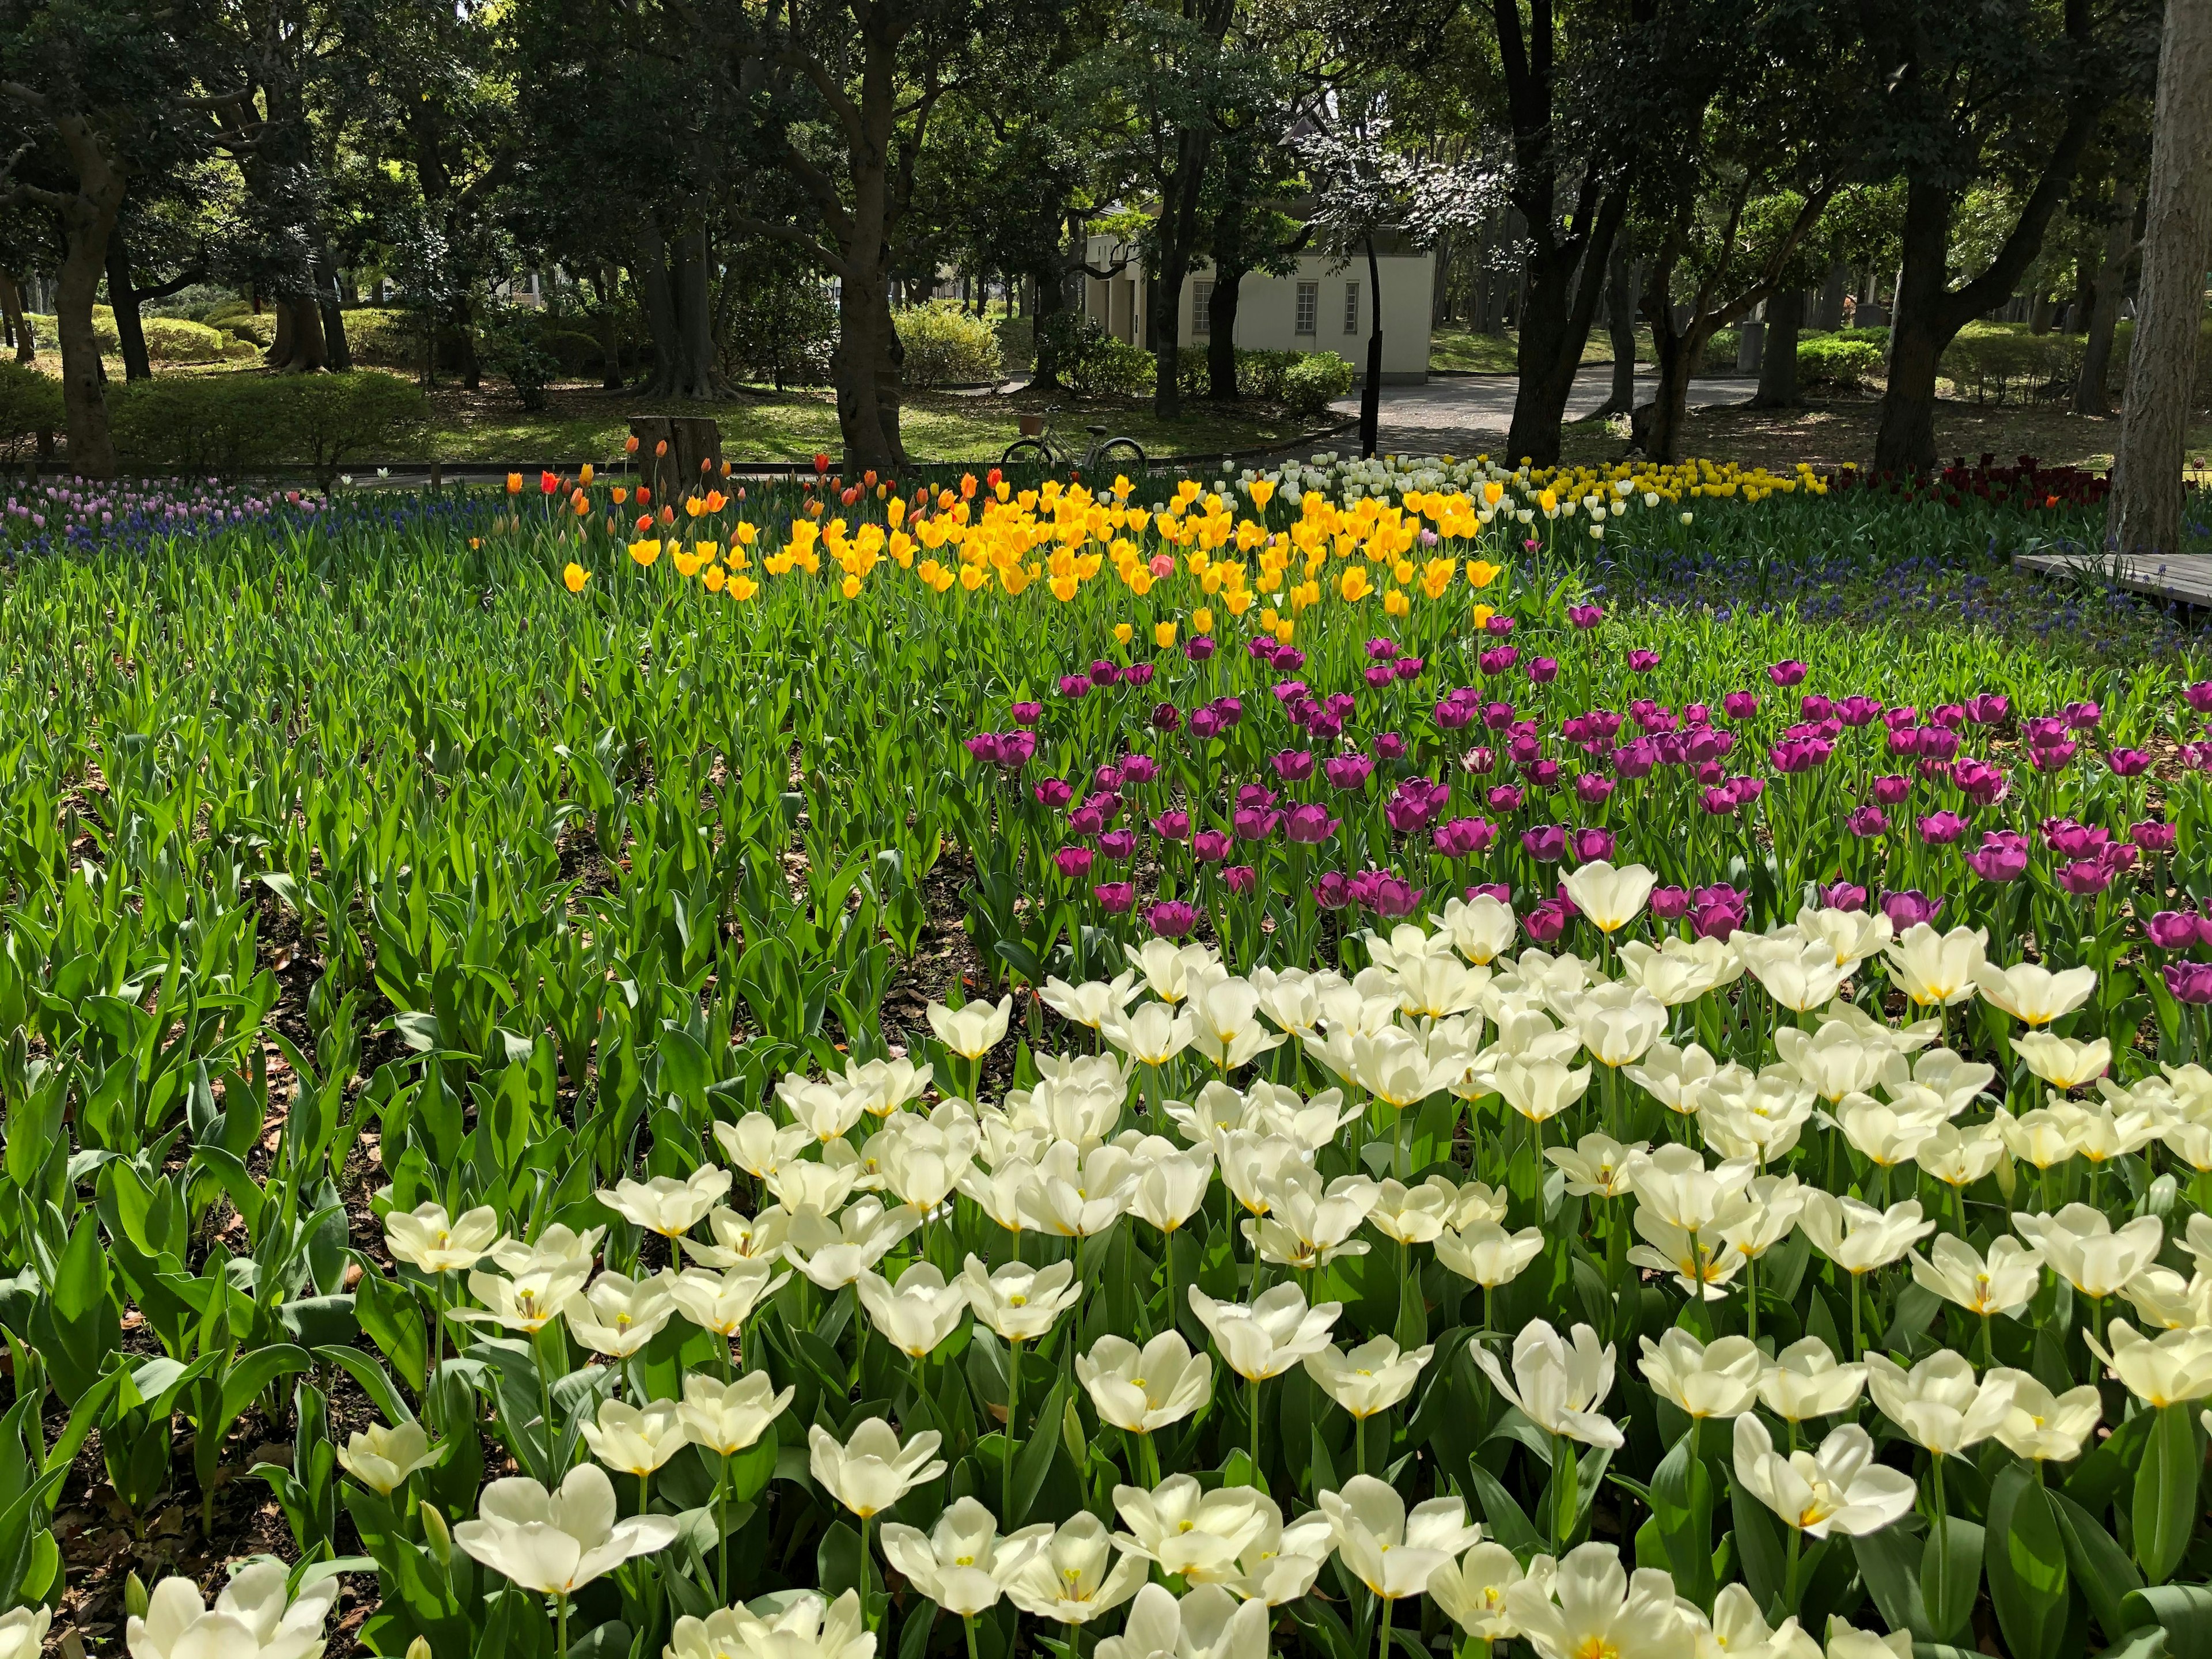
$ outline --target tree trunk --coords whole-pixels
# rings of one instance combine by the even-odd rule
[[[1757,392],[1752,401],[1754,408],[1787,408],[1800,405],[1796,364],[1798,337],[1806,306],[1805,290],[1792,289],[1774,295],[1766,303],[1766,328]]]
[[[1632,258],[1626,236],[1616,236],[1607,267],[1606,307],[1613,358],[1610,393],[1595,414],[1600,417],[1632,416],[1635,407],[1637,341],[1636,325],[1637,295],[1642,276],[1642,262]]]
[[[276,333],[266,361],[271,370],[289,373],[319,373],[329,367],[321,305],[313,294],[280,295],[276,302],[278,320]]]
[[[1065,274],[1057,269],[1038,269],[1031,273],[1033,300],[1030,309],[1032,324],[1033,361],[1030,385],[1035,390],[1060,390],[1057,319],[1067,310]]]
[[[109,235],[106,262],[109,303],[115,318],[119,345],[127,381],[151,380],[153,373],[141,318],[137,295],[131,276],[126,243],[119,226]]]
[[[665,242],[658,226],[648,222],[641,238],[641,256],[635,270],[642,308],[653,350],[653,371],[642,390],[647,397],[670,397],[682,350]]]
[[[2087,335],[2072,406],[2077,416],[2104,417],[2111,413],[2106,387],[2117,322],[2134,249],[2137,195],[2132,184],[2120,182],[2115,187],[2112,220],[2106,228],[2100,261],[2089,279]]]
[[[843,280],[840,291],[840,335],[832,362],[846,471],[888,470],[904,465],[905,456],[897,445],[897,404],[884,404],[887,381],[884,368],[896,346],[886,277],[873,270],[862,281]],[[896,371],[894,367],[888,376],[888,389],[896,398]]]
[[[2079,336],[2087,333],[2095,301],[2094,284],[2098,268],[2092,252],[2087,247],[2076,258],[2075,290],[2067,308],[2066,331]]]
[[[702,400],[716,398],[724,392],[714,355],[707,238],[703,229],[692,229],[678,239],[668,273],[668,288],[672,313],[672,360],[665,372],[655,375],[663,396]]]
[[[2163,29],[2136,325],[2115,465],[2110,538],[2125,552],[2171,553],[2179,548],[2188,406],[2201,340],[2205,265],[2212,244],[2212,7],[2199,0],[2168,0]]]
[[[1822,331],[1834,331],[1841,328],[1844,314],[1843,304],[1849,272],[1848,267],[1841,259],[1830,263],[1812,326]]]
[[[8,343],[13,347],[16,362],[27,363],[36,361],[36,342],[27,317],[21,287],[12,275],[0,271],[0,314],[4,314],[8,329]]]
[[[2056,312],[2056,301],[2046,289],[2037,292],[2030,300],[2028,320],[2031,335],[2039,337],[2049,333],[2052,328]]]
[[[71,199],[77,211],[64,211],[65,252],[59,269],[56,301],[70,468],[77,476],[103,479],[114,477],[118,465],[104,397],[102,366],[92,313],[106,261],[106,244],[121,203],[120,178],[104,210],[87,202],[82,194]]]
[[[1625,179],[1608,189],[1596,209],[1594,228],[1587,238],[1562,244],[1541,240],[1532,246],[1523,289],[1516,356],[1519,380],[1504,453],[1510,465],[1524,458],[1542,467],[1558,463],[1564,414],[1607,276],[1603,262],[1582,258],[1585,247],[1611,247],[1626,213],[1629,191]]]
[[[349,371],[352,368],[349,343],[347,336],[342,304],[342,290],[329,249],[325,246],[318,250],[313,267],[317,292],[316,301],[324,340],[325,364],[332,371]]]
[[[1379,412],[1382,364],[1383,327],[1380,294],[1379,264],[1371,234],[1364,239],[1370,284],[1371,330],[1366,354],[1366,373],[1362,392],[1359,420],[1359,432],[1362,458],[1370,458],[1376,453],[1379,440]]]
[[[1217,402],[1234,402],[1238,398],[1237,356],[1234,338],[1243,270],[1237,265],[1225,265],[1216,261],[1210,306],[1208,350],[1209,398]]]
[[[1176,137],[1176,163],[1167,177],[1157,235],[1158,269],[1146,271],[1146,343],[1155,356],[1154,415],[1164,421],[1181,418],[1179,368],[1181,297],[1197,242],[1197,213],[1212,145],[1211,132],[1187,129]]]

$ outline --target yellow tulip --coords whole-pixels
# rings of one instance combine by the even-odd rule
[[[565,586],[570,593],[580,593],[590,579],[590,573],[576,562],[571,562],[564,568],[562,578]]]
[[[1177,633],[1177,624],[1172,622],[1164,622],[1154,625],[1153,635],[1157,648],[1163,650],[1170,649],[1175,645]]]

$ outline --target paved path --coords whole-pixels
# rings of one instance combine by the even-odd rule
[[[1470,455],[1494,449],[1510,428],[1517,380],[1511,374],[1438,378],[1419,385],[1385,386],[1381,391],[1380,450],[1387,453]],[[1608,364],[1580,370],[1567,403],[1566,417],[1571,422],[1595,412],[1610,395],[1612,370]],[[1756,382],[1747,378],[1692,380],[1687,398],[1691,407],[1744,401],[1753,394]],[[1356,416],[1360,404],[1357,394],[1332,404],[1334,412]],[[1638,398],[1646,398],[1655,381],[1648,372],[1638,376]]]

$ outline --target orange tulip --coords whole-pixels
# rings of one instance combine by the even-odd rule
[[[647,486],[640,484],[635,491],[637,502],[641,506],[647,504],[651,499],[651,491]]]
[[[665,458],[667,453],[668,445],[665,440],[657,441],[654,453],[656,458]]]
[[[507,477],[506,485],[507,493],[511,495],[520,493],[523,482],[522,474],[519,472],[510,472]]]
[[[591,463],[586,462],[580,469],[580,483],[588,487],[594,480],[594,469]]]
[[[625,453],[630,454],[636,453],[640,447],[640,440],[634,434],[628,437],[625,441]]]
[[[617,505],[624,504],[628,500],[629,492],[626,487],[616,486],[610,490],[611,500]]]

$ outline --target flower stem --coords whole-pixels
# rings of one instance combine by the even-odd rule
[[[864,1514],[860,1518],[862,1551],[860,1559],[860,1595],[865,1629],[872,1634],[874,1625],[871,1591],[872,1570],[871,1559],[871,1539],[872,1516]]]
[[[1001,1526],[1011,1525],[1014,1462],[1017,1445],[1017,1428],[1020,1378],[1020,1340],[1010,1340],[1009,1396],[1007,1426],[1007,1445],[1003,1471]],[[969,1640],[972,1646],[974,1638],[971,1620],[969,1632]]]
[[[1395,1606],[1394,1599],[1385,1597],[1383,1601],[1378,1651],[1378,1659],[1389,1659],[1392,1620]]]
[[[556,1607],[556,1652],[559,1659],[568,1659],[568,1598],[565,1594],[556,1592],[555,1596]]]

